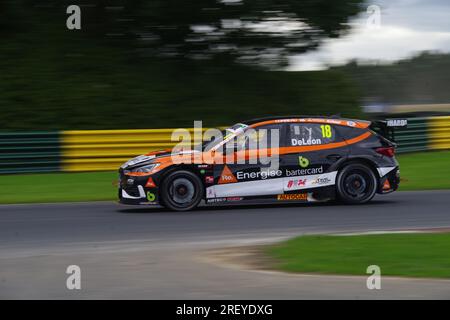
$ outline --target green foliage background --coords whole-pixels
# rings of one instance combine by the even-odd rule
[[[422,52],[411,58],[398,61],[391,64],[385,64],[374,62],[363,64],[354,61],[343,66],[331,68],[334,70],[339,71],[351,77],[356,84],[363,98],[371,102],[391,104],[426,104],[449,103],[450,99],[450,92],[449,88],[450,78],[450,54],[434,52]]]
[[[219,3],[215,0],[203,0],[194,3],[182,0],[152,0],[151,4],[143,1],[74,1],[82,6],[82,31],[67,31],[65,9],[71,1],[41,0],[2,0],[0,6],[0,131],[35,130],[139,128],[190,127],[194,120],[203,120],[205,126],[221,126],[256,117],[293,114],[322,115],[340,114],[349,117],[362,118],[361,105],[370,102],[390,104],[427,103],[448,103],[450,97],[449,82],[450,54],[423,53],[413,58],[386,65],[375,63],[360,66],[356,62],[322,71],[308,72],[291,72],[273,71],[272,65],[238,64],[236,59],[245,55],[246,50],[238,49],[228,54],[212,54],[207,44],[214,44],[214,37],[206,37],[205,43],[186,45],[184,39],[191,36],[189,26],[196,23],[216,23],[222,18],[246,17],[251,13],[259,21],[265,18],[263,8],[287,8],[314,27],[314,37],[301,31],[282,38],[256,36],[237,30],[221,40],[225,43],[264,48],[291,48],[288,44],[300,39],[305,45],[302,49],[296,48],[291,54],[316,49],[321,39],[336,37],[346,30],[342,23],[360,10],[361,0],[341,0],[325,4],[325,0],[291,1],[245,1],[245,6],[235,6],[206,13],[202,8]],[[161,39],[155,43],[142,41],[141,35],[150,32],[160,32]],[[210,57],[203,60],[187,58],[194,51]],[[165,52],[171,47],[176,57],[164,58],[157,52]],[[124,7],[123,11],[107,10],[108,6]],[[282,56],[274,59],[274,63],[284,60]]]
[[[91,16],[86,16],[89,30],[69,31],[65,25],[67,15],[62,4],[50,1],[17,1],[5,0],[2,4],[0,55],[0,131],[33,130],[139,128],[155,128],[192,126],[194,120],[203,120],[205,126],[222,126],[255,117],[284,114],[333,114],[338,112],[346,116],[359,116],[359,95],[353,83],[340,71],[306,72],[278,72],[234,63],[229,56],[216,56],[209,60],[194,60],[181,57],[168,59],[145,54],[134,39],[116,40],[105,37],[106,32],[114,32],[117,26],[104,18],[105,26]],[[321,16],[317,24],[328,27],[351,13],[341,12],[338,17]],[[48,7],[39,7],[34,5],[41,2],[54,4]],[[313,10],[310,14],[313,18],[318,13]],[[166,17],[174,21],[177,17]]]

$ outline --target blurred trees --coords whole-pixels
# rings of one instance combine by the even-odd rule
[[[333,70],[343,72],[351,77],[358,86],[359,90],[364,98],[371,102],[391,104],[413,104],[446,103],[450,103],[450,92],[449,88],[450,80],[450,54],[446,54],[427,52],[423,52],[414,57],[395,62],[391,64],[369,63],[362,65],[355,62],[348,63],[347,65],[333,68]]]
[[[302,73],[272,71],[285,64],[288,55],[315,49],[326,37],[337,37],[348,28],[343,24],[352,15],[357,13],[362,0],[243,0],[135,0],[1,0],[0,5],[0,100],[0,130],[138,128],[192,126],[192,120],[204,120],[207,126],[226,125],[249,118],[278,114],[330,114],[339,112],[348,116],[359,116],[358,95],[352,84],[341,71],[308,72]],[[82,11],[82,31],[66,30],[66,7],[70,4],[79,4]]]
[[[134,47],[143,55],[170,57],[187,57],[201,59],[219,56],[252,64],[275,66],[286,63],[286,57],[291,54],[298,54],[316,48],[324,38],[337,37],[348,29],[347,21],[349,17],[356,14],[360,11],[363,0],[199,0],[192,1],[182,0],[158,0],[144,1],[114,0],[110,1],[98,0],[63,0],[63,4],[80,4],[83,12],[83,30],[93,36],[101,38],[105,36],[112,40],[119,40],[123,44]],[[47,0],[36,0],[32,3],[46,4],[56,2]]]

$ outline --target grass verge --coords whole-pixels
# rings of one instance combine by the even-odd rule
[[[0,203],[29,203],[83,201],[106,200],[114,200],[117,196],[117,189],[112,182],[117,180],[117,172],[96,172],[92,173],[64,173],[0,175]],[[440,152],[428,152],[402,155],[398,157],[400,163],[402,180],[400,190],[446,189],[450,189],[450,150]]]
[[[400,164],[400,170],[402,179],[399,190],[422,190],[445,189],[450,189],[450,151],[435,151],[431,152],[427,152],[399,155],[397,158]]]
[[[412,233],[410,234],[388,234],[344,236],[304,236],[292,239],[273,246],[268,247],[263,251],[274,261],[273,268],[289,272],[328,274],[366,275],[368,265],[379,265],[382,275],[416,277],[450,278],[450,233]]]
[[[0,176],[0,203],[31,203],[85,201],[104,200],[112,200],[117,198],[117,187],[112,183],[118,180],[117,172],[95,172],[93,173],[60,173],[38,174],[8,175]]]

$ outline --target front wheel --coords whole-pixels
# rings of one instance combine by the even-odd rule
[[[162,182],[160,193],[163,205],[169,209],[176,211],[187,211],[196,207],[202,199],[203,193],[203,186],[199,177],[190,171],[176,171],[169,174]]]
[[[363,164],[355,163],[346,166],[340,170],[337,176],[336,183],[338,198],[342,201],[349,204],[365,203],[371,200],[375,195],[377,188],[377,179],[373,171],[367,166]]]

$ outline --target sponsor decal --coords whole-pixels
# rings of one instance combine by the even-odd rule
[[[208,184],[213,184],[214,182],[214,177],[212,176],[206,176],[205,178],[205,182]]]
[[[300,120],[298,119],[277,119],[273,122],[278,123],[294,122],[298,122]]]
[[[230,202],[239,201],[243,200],[243,197],[227,197],[226,200]]]
[[[332,181],[327,177],[322,177],[324,178],[320,178],[314,179],[312,182],[311,180],[311,185],[321,185],[328,184]]]
[[[299,126],[295,126],[294,128],[294,132],[296,136],[300,136],[302,137],[296,138],[291,138],[291,145],[294,146],[316,145],[322,144],[322,140],[319,138],[312,138],[313,128],[307,127],[300,128]],[[308,132],[307,134],[307,138],[303,137],[304,136],[306,136],[304,132],[304,130]]]
[[[292,179],[294,180],[289,180],[287,184],[287,188],[290,189],[299,186],[305,186],[307,179]]]
[[[287,169],[286,170],[286,175],[287,177],[294,176],[299,176],[308,175],[319,174],[323,173],[323,167],[321,166],[317,168],[298,169],[291,170]]]
[[[234,183],[237,182],[237,179],[228,167],[229,166],[225,165],[219,179],[218,184]]]
[[[316,175],[302,176],[287,178],[285,178],[284,183],[284,190],[296,190],[326,186],[334,184],[337,172],[333,171],[334,172],[325,173]],[[303,169],[306,170],[308,169]]]
[[[310,138],[306,139],[303,138],[299,139],[292,138],[291,141],[291,145],[294,146],[314,145],[318,145],[322,144],[322,143],[321,139],[317,138],[317,139]]]
[[[225,202],[226,200],[226,198],[215,198],[211,199],[208,199],[207,202],[210,203],[216,203]]]
[[[347,121],[347,125],[353,127],[357,126],[355,125],[357,124],[353,121]]]
[[[400,127],[407,126],[407,119],[390,119],[392,120],[387,120],[387,126],[390,127]]]
[[[151,202],[155,201],[156,197],[154,193],[148,192],[147,193],[147,200]]]
[[[237,172],[237,179],[240,180],[259,179],[263,179],[263,180],[268,178],[281,177],[283,173],[282,170],[277,169],[279,170],[262,170],[254,172]]]
[[[208,199],[207,202],[208,203],[214,203],[231,202],[240,201],[244,199],[243,197],[221,197],[219,198]]]
[[[156,187],[156,186],[152,178],[150,177],[149,177],[147,182],[145,186],[145,187],[149,188],[153,188]]]
[[[283,194],[277,195],[277,200],[281,201],[296,200],[302,200],[307,201],[308,199],[308,197],[306,193],[302,193],[300,194]]]
[[[299,163],[300,167],[305,168],[309,166],[309,160],[307,158],[300,156],[299,157]]]

